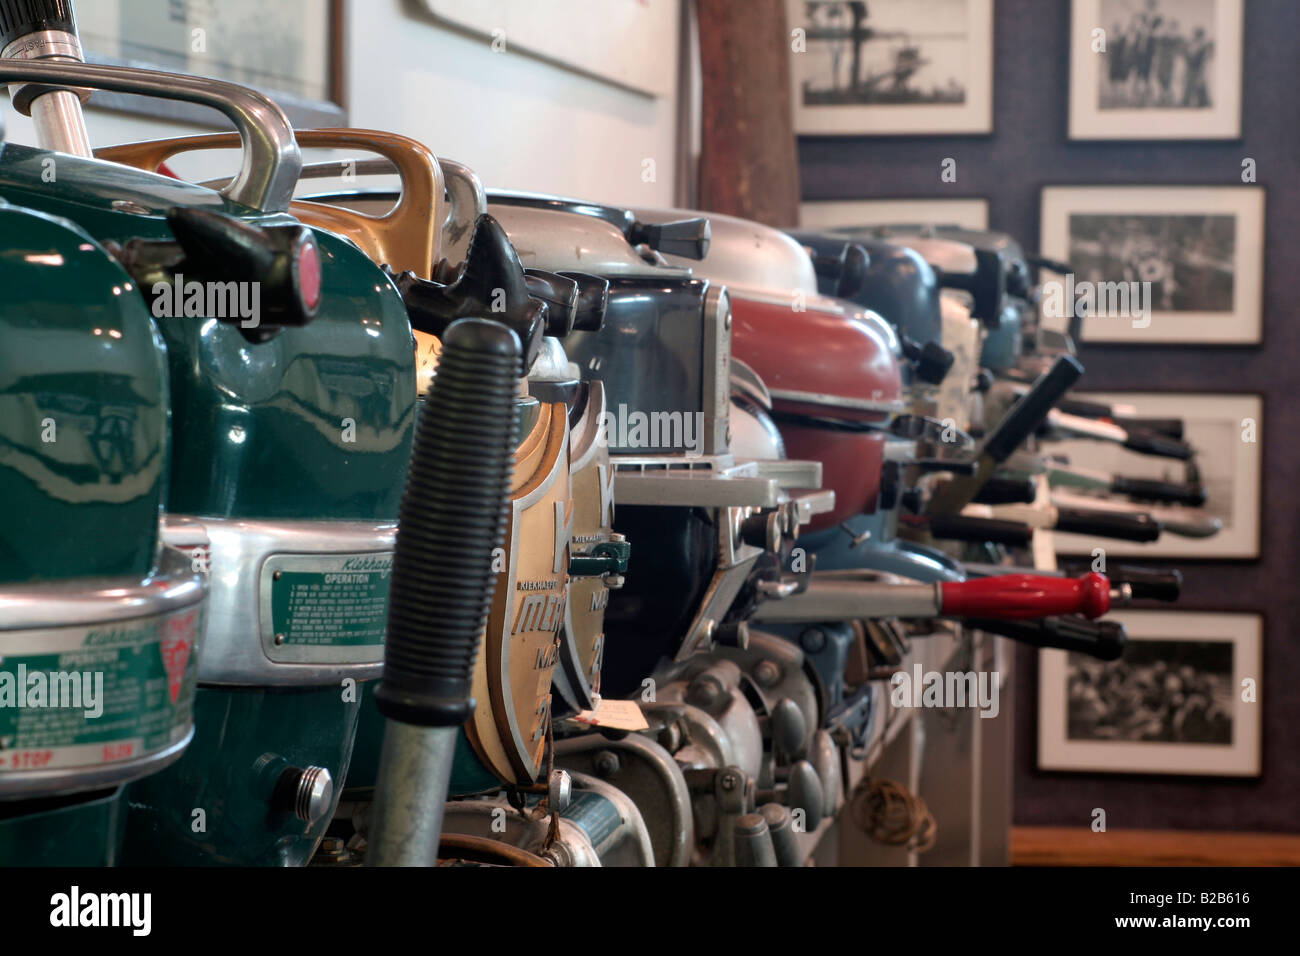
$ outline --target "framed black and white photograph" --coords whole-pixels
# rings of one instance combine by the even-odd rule
[[[1052,278],[1044,289],[1043,320],[1045,327],[1065,330],[1072,310],[1082,318],[1082,341],[1136,344],[1259,344],[1261,336],[1264,268],[1265,194],[1262,186],[1061,186],[1042,189],[1040,245],[1042,255],[1070,264],[1073,273],[1064,279]]]
[[[802,203],[800,207],[800,224],[802,228],[823,229],[840,229],[900,225],[949,225],[972,230],[988,229],[988,200],[980,198],[956,199],[883,199],[816,201]]]
[[[1252,777],[1261,773],[1260,694],[1263,618],[1257,614],[1200,612],[1125,611],[1110,616],[1124,626],[1129,640],[1119,661],[1105,662],[1074,652],[1050,649],[1039,651],[1038,765],[1041,770]]]
[[[1112,140],[1180,139],[1185,140],[1234,139],[1241,137],[1241,117],[1243,0],[1073,0],[1072,14],[1069,130],[1071,139]]]
[[[272,96],[297,127],[346,126],[344,95],[344,10],[342,0],[225,0],[217,6],[207,0],[101,0],[76,5],[80,36],[87,61],[215,77],[253,87]],[[177,101],[100,91],[93,95],[95,105],[130,113],[209,125],[222,125],[219,114],[207,108]]]
[[[992,132],[993,0],[869,0],[860,3],[837,0],[787,0],[792,34],[792,76],[796,133],[818,135],[979,134]]]
[[[1107,557],[1123,557],[1234,560],[1255,559],[1260,555],[1262,450],[1264,438],[1263,399],[1258,394],[1121,392],[1117,393],[1078,393],[1080,398],[1109,405],[1127,418],[1183,421],[1182,441],[1196,450],[1191,463],[1132,451],[1116,443],[1081,439],[1045,444],[1043,454],[1067,460],[1063,475],[1053,481],[1054,499],[1059,505],[1100,506],[1104,500],[1090,501],[1098,493],[1083,487],[1069,488],[1067,475],[1071,469],[1113,477],[1147,479],[1203,488],[1204,505],[1197,507],[1173,504],[1139,504],[1165,525],[1158,541],[1144,543],[1053,532],[1056,553],[1089,556],[1101,548]]]

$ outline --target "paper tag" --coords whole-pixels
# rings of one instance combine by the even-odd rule
[[[648,729],[649,725],[636,701],[606,699],[602,698],[598,703],[595,710],[584,710],[574,718],[580,723],[620,730],[633,731]]]

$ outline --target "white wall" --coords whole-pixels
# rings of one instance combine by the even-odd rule
[[[347,7],[347,103],[350,125],[392,131],[420,140],[436,152],[474,167],[489,187],[542,191],[625,204],[671,205],[674,199],[677,147],[676,46],[663,54],[672,60],[673,95],[654,100],[510,51],[494,53],[487,39],[458,34],[416,14],[408,14],[402,0],[349,0]],[[201,131],[152,119],[89,109],[86,119],[94,146]],[[183,158],[174,168],[187,178],[202,179],[233,172],[233,160],[223,153]],[[7,140],[34,144],[33,124],[4,103]],[[655,182],[643,182],[643,161],[655,160]]]
[[[650,99],[512,52],[493,53],[486,39],[460,35],[421,18],[404,14],[401,0],[349,2],[348,106],[352,125],[391,130],[422,141],[434,151],[473,166],[489,187],[537,190],[615,202],[667,205],[673,201],[676,148],[676,98]],[[642,183],[642,161],[655,159],[657,182]],[[675,48],[663,51],[672,61],[675,84],[677,53]]]

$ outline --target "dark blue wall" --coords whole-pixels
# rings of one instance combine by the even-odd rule
[[[996,0],[994,134],[977,137],[801,138],[799,149],[803,199],[987,197],[991,227],[1013,233],[1032,249],[1038,241],[1040,188],[1057,184],[1239,184],[1242,158],[1257,160],[1258,182],[1267,190],[1264,345],[1246,348],[1084,346],[1086,388],[1112,390],[1256,391],[1264,394],[1262,559],[1256,562],[1181,564],[1185,574],[1184,608],[1262,612],[1266,630],[1260,704],[1264,709],[1264,768],[1258,781],[1041,773],[1036,768],[1036,656],[1023,647],[1018,656],[1015,821],[1022,824],[1087,824],[1093,807],[1106,808],[1109,826],[1300,831],[1300,645],[1292,629],[1297,613],[1297,490],[1300,486],[1300,405],[1296,400],[1296,365],[1300,358],[1300,76],[1300,3],[1295,0],[1245,0],[1243,141],[1208,143],[1085,143],[1067,139],[1069,0]],[[957,159],[957,183],[940,182],[940,163],[946,156]]]

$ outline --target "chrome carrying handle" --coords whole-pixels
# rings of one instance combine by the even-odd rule
[[[438,163],[442,170],[448,199],[448,208],[442,231],[442,256],[456,265],[465,259],[478,217],[487,212],[486,191],[478,175],[469,167],[454,160],[438,157]],[[301,179],[334,178],[342,176],[345,172],[360,175],[389,175],[398,173],[391,159],[381,158],[362,160],[329,161],[305,165],[301,172]]]
[[[210,107],[223,113],[235,125],[243,147],[240,171],[221,192],[227,199],[264,212],[286,212],[302,167],[301,155],[289,119],[274,101],[258,91],[228,82],[182,74],[107,65],[0,59],[0,84],[35,83],[54,88],[80,87],[183,101]]]

